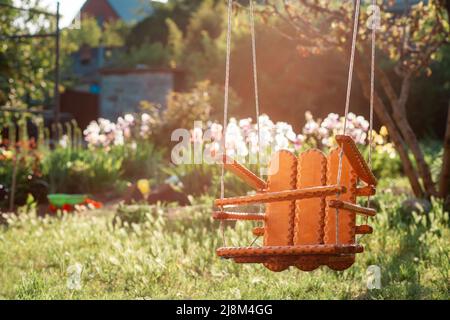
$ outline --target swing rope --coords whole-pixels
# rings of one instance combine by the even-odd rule
[[[221,199],[225,199],[225,184],[224,180],[225,172],[225,164],[227,152],[226,147],[226,139],[228,119],[229,95],[230,72],[231,52],[231,42],[232,20],[232,10],[233,0],[228,0],[227,42],[226,60],[225,83],[224,105],[223,126],[222,149],[223,155],[222,160],[221,177],[220,181],[221,195]],[[225,231],[224,222],[222,221],[220,222],[223,241],[223,246],[226,247]]]
[[[250,8],[249,7],[250,15],[250,23],[252,46],[252,51],[253,73],[254,87],[255,103],[255,107],[257,123],[257,135],[258,153],[257,158],[258,156],[257,163],[260,168],[261,162],[261,144],[260,121],[260,108],[259,101],[258,78],[257,66],[256,43],[255,21],[254,16],[254,5],[253,0],[249,0]],[[260,169],[260,176],[262,176],[262,173]]]
[[[346,135],[347,131],[348,113],[349,115],[350,102],[352,87],[356,47],[359,23],[360,6],[361,0],[357,0],[355,8],[354,22],[352,42],[350,62],[348,76],[347,91],[346,95],[345,112],[343,135]],[[337,185],[341,186],[342,171],[343,163],[343,158],[344,152],[342,147],[339,154],[339,163],[337,179]],[[339,210],[340,209],[336,208],[336,218],[335,222],[336,226],[336,244],[339,245]],[[337,194],[337,199],[341,198],[340,197],[340,193]]]
[[[371,71],[370,78],[371,76],[370,85],[370,112],[368,142],[369,146],[368,153],[368,166],[372,171],[373,134],[374,110],[375,83],[375,74],[376,52],[376,33],[378,26],[379,20],[378,22],[379,17],[375,12],[375,16],[372,16],[372,22],[371,26],[372,30],[371,39]],[[371,199],[370,194],[367,199],[367,207],[370,208],[371,206]],[[372,0],[372,9],[375,10],[376,4],[376,0]],[[368,216],[366,216],[365,220],[367,225],[368,221]],[[358,241],[359,241],[366,235],[362,235]]]
[[[259,91],[258,84],[257,58],[256,49],[256,35],[255,28],[254,5],[253,0],[249,0],[249,7],[250,27],[251,35],[252,57],[252,67],[254,87],[255,103],[255,111],[257,127],[257,146],[258,150],[257,157],[257,164],[259,168],[261,165],[261,141],[260,118]],[[229,94],[231,51],[232,18],[232,12],[233,0],[229,0],[228,5],[227,20],[228,18],[227,33],[226,67],[225,84],[224,113],[223,126],[223,149],[226,156],[226,129],[228,121]],[[222,162],[221,178],[220,182],[221,186],[221,199],[224,199],[225,195],[225,187],[224,183],[225,169],[225,161]],[[224,246],[225,246],[225,238],[223,221],[221,223],[222,234]],[[252,241],[251,247],[255,243],[259,236]],[[260,212],[262,211],[262,207],[260,205]],[[260,175],[262,175],[262,170],[260,170]]]
[[[368,165],[371,170],[372,168],[372,163],[373,133],[374,111],[374,106],[375,84],[375,74],[376,52],[376,33],[378,26],[378,15],[372,21],[372,37],[371,42],[372,40],[371,55],[371,80],[370,103],[370,109],[369,132],[368,139],[369,143],[368,160]],[[372,7],[375,8],[376,4],[376,0],[372,0]],[[369,197],[369,205],[370,203],[370,195]]]
[[[251,31],[252,56],[253,72],[254,89],[255,101],[255,109],[257,129],[257,146],[258,150],[257,157],[257,163],[259,171],[261,177],[263,173],[261,166],[261,156],[262,152],[261,147],[261,141],[260,118],[259,91],[258,82],[257,56],[256,43],[255,21],[254,14],[254,4],[253,0],[249,0],[250,31]],[[259,235],[255,237],[250,246],[251,248],[256,242],[260,237]],[[259,205],[259,212],[262,213],[263,209],[263,205]]]

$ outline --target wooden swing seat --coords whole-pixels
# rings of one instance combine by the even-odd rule
[[[309,272],[322,265],[326,265],[335,270],[345,270],[354,263],[356,254],[364,252],[364,248],[355,242],[355,234],[371,234],[374,230],[368,225],[356,226],[356,215],[371,217],[376,215],[375,210],[356,205],[357,196],[370,196],[375,194],[376,180],[350,136],[336,136],[339,148],[335,149],[327,156],[317,149],[308,150],[297,157],[289,151],[283,150],[273,155],[269,168],[268,182],[262,180],[236,161],[227,158],[225,167],[237,175],[250,186],[256,189],[257,193],[252,195],[215,200],[215,206],[222,208],[233,206],[265,203],[267,211],[263,214],[246,214],[221,211],[213,213],[213,218],[219,220],[264,221],[264,227],[258,227],[253,230],[254,235],[264,237],[264,245],[260,247],[226,247],[217,249],[217,256],[227,259],[232,259],[238,263],[262,263],[271,271],[282,271],[292,266]],[[343,151],[341,179],[338,186],[339,155]],[[366,184],[358,188],[359,180]],[[337,211],[339,220],[336,220]]]

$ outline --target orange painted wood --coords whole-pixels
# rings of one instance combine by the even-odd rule
[[[228,156],[225,160],[225,168],[233,173],[240,178],[251,187],[256,190],[263,190],[267,188],[267,183],[263,180],[257,176],[251,171],[247,168],[235,160]]]
[[[341,185],[347,188],[347,192],[339,196],[339,200],[336,195],[332,195],[327,198],[328,202],[326,210],[324,243],[329,244],[336,244],[336,209],[329,206],[330,200],[337,200],[346,201],[350,203],[356,203],[356,196],[357,176],[351,165],[344,154],[342,162]],[[355,242],[354,233],[354,228],[356,220],[356,216],[354,212],[343,209],[342,208],[339,212],[339,244],[352,244]],[[339,159],[340,149],[333,149],[328,157],[327,173],[327,183],[336,184],[337,180],[339,164]]]
[[[218,207],[264,203],[273,203],[285,201],[289,201],[334,195],[338,193],[346,193],[346,187],[339,187],[335,185],[329,185],[327,186],[313,187],[296,190],[296,189],[274,192],[270,192],[270,191],[247,196],[219,199],[215,200],[214,205]]]
[[[370,185],[371,186],[366,186],[357,188],[356,193],[358,197],[361,196],[361,197],[363,196],[367,197],[370,196],[374,196],[376,193],[376,189],[374,186]]]
[[[291,256],[279,255],[274,256],[255,256],[235,257],[231,258],[237,263],[263,263],[267,266],[269,266],[270,270],[275,272],[284,271],[277,268],[277,264],[287,265],[292,266],[299,264],[303,264],[310,261],[313,259],[321,265],[325,265],[328,260],[329,255],[297,255]]]
[[[286,197],[282,197],[277,199],[284,200],[284,201],[271,202],[266,205],[266,213],[264,241],[264,246],[288,246],[293,244],[293,233],[295,213],[295,201]],[[281,150],[273,155],[270,162],[268,179],[267,192],[266,196],[275,193],[286,192],[283,190],[292,190],[296,188],[296,179],[297,157],[292,153],[285,150]],[[265,264],[265,267],[273,271],[281,271],[288,268],[289,264],[273,262],[275,263]]]
[[[295,211],[295,201],[286,201],[294,199],[287,199],[283,197],[278,201],[267,204],[266,209],[265,231],[264,246],[281,246],[292,245],[293,229],[293,222]],[[268,195],[286,192],[282,190],[291,190],[296,188],[296,172],[297,160],[294,154],[284,150],[274,154],[269,165],[268,188],[268,192],[257,196],[264,196],[267,200],[272,199]]]
[[[261,227],[257,227],[253,229],[253,234],[256,236],[264,236],[265,232],[265,228]]]
[[[325,215],[326,198],[323,196],[316,198],[297,200],[296,205],[295,231],[294,240],[294,245],[300,245],[323,244],[324,235]],[[297,189],[318,186],[325,186],[327,181],[327,157],[319,150],[315,149],[311,149],[300,154],[298,158],[297,177]],[[302,270],[311,271],[319,267],[322,263],[317,259],[313,257],[297,262],[296,267]]]
[[[373,228],[371,226],[367,225],[359,225],[361,226],[356,226],[355,233],[358,234],[372,234],[373,232]]]
[[[320,254],[322,255],[306,254],[308,255],[302,254],[304,255],[292,255],[288,256],[284,255],[260,256],[262,255],[255,256],[235,257],[231,258],[237,263],[264,263],[265,266],[270,265],[272,271],[279,272],[285,270],[283,269],[281,270],[275,267],[278,264],[293,266],[297,266],[299,265],[306,266],[313,261],[317,265],[326,265],[332,262],[335,264],[345,263],[347,258],[346,255],[334,254]],[[304,271],[313,271],[311,270],[301,269]]]
[[[315,198],[296,200],[296,207],[295,230],[294,245],[315,244],[322,244],[324,236],[325,212],[325,196]],[[298,157],[297,180],[297,189],[311,188],[317,186],[325,186],[327,177],[327,158],[320,150],[312,149],[303,153]]]
[[[376,186],[378,182],[361,154],[352,138],[350,136],[342,135],[337,135],[336,140],[338,144],[343,150],[353,169],[361,180],[370,185]]]
[[[293,266],[305,271],[311,271],[322,265],[326,265],[334,270],[345,270],[355,262],[355,254],[363,252],[363,247],[355,243],[355,234],[372,234],[373,228],[367,225],[356,226],[356,214],[371,216],[377,215],[375,210],[356,205],[356,196],[371,196],[375,194],[376,180],[352,139],[347,136],[338,136],[336,139],[343,151],[341,178],[340,185],[337,185],[340,149],[335,149],[326,157],[321,151],[313,149],[303,153],[297,158],[291,152],[283,150],[274,154],[271,160],[267,183],[260,179],[245,167],[229,159],[226,167],[259,192],[253,195],[215,200],[216,207],[266,203],[266,214],[245,214],[229,212],[214,212],[213,217],[218,220],[235,220],[264,221],[264,227],[253,228],[253,235],[264,236],[264,247],[254,247],[219,248],[216,253],[221,257],[233,260],[238,263],[263,263],[265,267],[272,271],[279,272]],[[336,241],[336,209],[339,213],[339,241]],[[367,186],[357,187],[359,178],[365,182]]]
[[[327,203],[325,223],[325,229],[324,244],[343,244],[350,245],[355,243],[355,235],[356,215],[354,212],[344,209],[339,209],[338,212],[339,229],[338,242],[336,240],[336,209],[331,207]],[[356,203],[356,192],[358,176],[344,153],[342,160],[341,185],[347,187],[347,192],[339,196],[339,200],[346,201],[352,203]],[[338,177],[340,149],[333,149],[328,157],[327,170],[327,183],[337,184],[337,175]],[[327,265],[334,270],[343,270],[348,268],[354,263],[355,259],[354,255],[350,255],[343,262],[341,258],[339,261],[330,260]],[[338,200],[336,195],[332,195],[326,199],[334,200]]]
[[[222,212],[214,212],[213,215],[213,219],[218,220],[237,220],[258,221],[262,221],[265,219],[265,215],[261,214],[248,214],[242,213]]]
[[[363,207],[349,202],[338,200],[330,200],[328,203],[329,207],[332,208],[344,209],[347,211],[351,211],[358,214],[372,217],[376,215],[376,211],[375,209]]]
[[[245,257],[272,256],[319,255],[355,254],[363,252],[363,246],[354,244],[352,245],[324,245],[309,245],[287,246],[275,246],[253,247],[231,247],[219,248],[216,252],[220,257],[227,258]]]

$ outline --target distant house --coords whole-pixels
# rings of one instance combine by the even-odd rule
[[[101,26],[106,22],[111,22],[119,20],[122,20],[127,23],[131,23],[138,22],[153,12],[151,1],[139,0],[87,0],[82,7],[80,11],[80,15],[81,19],[88,17],[92,17],[96,19]]]
[[[80,17],[82,21],[88,17],[96,19],[99,25],[103,25],[107,23],[121,20],[128,24],[130,24],[138,22],[147,16],[153,13],[151,1],[147,0],[86,0],[80,10]],[[73,53],[71,57],[72,63],[72,72],[71,76],[79,80],[75,89],[79,91],[88,92],[98,95],[100,88],[100,69],[111,66],[108,63],[108,58],[124,50],[123,48],[91,47],[83,45],[78,52]]]
[[[89,92],[94,94],[98,94],[100,89],[99,87],[100,81],[100,70],[103,68],[111,67],[109,57],[122,52],[125,48],[117,47],[95,47],[93,48],[87,45],[83,45],[80,50],[71,54],[72,67],[71,70],[71,76],[77,78],[77,84],[76,89],[80,91]]]
[[[160,69],[143,69],[138,67],[127,70],[113,70],[110,57],[120,53],[126,48],[116,47],[91,47],[83,44],[78,52],[71,54],[72,68],[70,75],[77,82],[62,95],[61,110],[70,114],[83,126],[100,116],[106,117],[112,120],[125,112],[137,111],[140,101],[146,100],[164,105],[167,93],[178,88],[180,76],[179,71]],[[147,0],[86,0],[80,11],[80,19],[94,18],[101,27],[106,23],[121,20],[128,24],[136,23],[153,13],[151,1]]]

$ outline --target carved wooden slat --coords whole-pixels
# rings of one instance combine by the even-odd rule
[[[264,246],[288,246],[293,244],[293,232],[295,213],[295,200],[288,197],[281,197],[275,202],[268,203],[266,206],[266,214],[264,240]],[[288,151],[283,150],[273,154],[269,167],[268,178],[267,193],[261,195],[269,196],[269,200],[271,194],[275,194],[296,188],[296,177],[297,159],[295,155]],[[264,266],[273,271],[281,271],[289,267],[289,264],[279,263],[273,262]]]
[[[226,247],[217,249],[217,253],[219,257],[229,258],[259,256],[279,256],[312,255],[327,255],[354,254],[363,252],[363,246],[354,244],[352,245],[310,245],[288,246],[275,246],[253,247]]]
[[[267,188],[267,183],[256,175],[251,171],[247,168],[235,160],[228,156],[225,160],[225,168],[233,173],[240,178],[251,187],[256,190],[263,190]]]
[[[245,196],[230,198],[219,199],[215,200],[214,205],[218,207],[253,204],[266,203],[272,203],[276,202],[289,201],[334,195],[338,193],[345,194],[346,190],[345,186],[339,187],[335,185],[328,185],[330,186],[313,187],[296,190],[288,190],[276,192],[268,192]]]
[[[281,197],[274,203],[269,203],[266,207],[265,233],[264,244],[268,246],[277,245],[291,245],[292,241],[291,228],[292,230],[295,206],[295,202],[285,197]],[[249,197],[264,197],[270,199],[288,190],[292,190],[296,188],[296,174],[297,160],[295,155],[288,151],[283,150],[274,154],[271,159],[269,166],[268,184],[266,193],[258,194]]]
[[[265,215],[261,214],[252,214],[242,213],[222,212],[214,212],[213,215],[213,219],[216,220],[237,220],[258,221],[262,221],[265,219]]]
[[[304,199],[296,201],[296,211],[295,228],[294,245],[323,244],[325,217],[325,209],[326,203],[325,196],[318,198]],[[299,155],[298,159],[297,178],[297,189],[318,186],[325,186],[327,181],[327,157],[319,150],[315,149],[311,149]],[[312,271],[320,266],[320,261],[313,257],[309,259],[304,259],[296,264],[297,268],[307,271]]]
[[[237,263],[264,263],[264,265],[269,266],[271,271],[278,272],[285,270],[283,269],[278,269],[277,265],[282,264],[292,266],[302,265],[304,269],[301,270],[306,271],[313,271],[311,270],[306,270],[305,267],[313,260],[315,265],[327,265],[331,261],[338,262],[345,258],[345,256],[339,256],[339,254],[331,255],[325,255],[303,255],[283,256],[279,255],[271,256],[255,256],[235,257],[231,258]]]
[[[356,193],[356,194],[359,198],[360,196],[363,197],[374,196],[376,193],[376,189],[374,186],[370,185],[368,186],[366,186],[357,188]]]
[[[325,197],[305,199],[296,201],[296,210],[294,245],[315,244],[322,244],[324,235],[325,211]],[[327,160],[325,155],[320,150],[312,149],[301,154],[298,159],[297,180],[297,189],[309,188],[316,186],[325,186],[327,177]]]
[[[361,234],[359,235],[368,234],[372,234],[373,232],[373,228],[371,226],[367,225],[359,225],[361,226],[356,226],[355,231],[356,234]]]
[[[339,209],[338,212],[339,227],[338,242],[336,240],[336,209],[331,207],[327,203],[325,222],[326,220],[324,244],[343,244],[350,245],[355,243],[355,235],[356,215],[354,212],[344,209]],[[345,154],[342,157],[341,185],[347,187],[347,192],[338,196],[333,195],[327,198],[333,200],[340,200],[355,203],[356,201],[357,176]],[[327,168],[328,172],[327,179],[327,184],[337,184],[340,160],[340,149],[333,149],[328,156],[328,163]],[[342,270],[348,268],[354,263],[355,259],[353,255],[347,257],[344,263],[342,260],[338,261],[330,260],[328,266],[334,270]]]
[[[330,200],[337,200],[346,201],[352,203],[356,203],[356,195],[357,177],[345,155],[344,154],[342,161],[341,181],[340,182],[342,186],[346,187],[347,192],[338,196],[335,194],[329,196],[326,211],[324,244],[336,244],[336,209],[329,206]],[[350,211],[343,209],[339,211],[339,244],[351,244],[355,243],[354,232],[354,228],[356,220],[356,214]],[[327,179],[327,184],[336,184],[337,182],[339,167],[339,162],[340,149],[335,149],[328,155],[328,164],[327,168],[328,172]]]
[[[370,216],[372,217],[376,215],[376,211],[375,209],[363,207],[346,201],[338,200],[329,200],[328,204],[330,208],[334,208],[343,209],[347,211],[351,211],[360,215]]]
[[[265,232],[265,228],[263,227],[255,227],[253,230],[253,234],[256,236],[264,236]]]
[[[369,185],[377,186],[377,181],[371,170],[361,154],[352,138],[350,136],[342,135],[337,135],[336,140],[338,144],[343,150],[345,154],[353,169],[356,173],[360,179]]]

